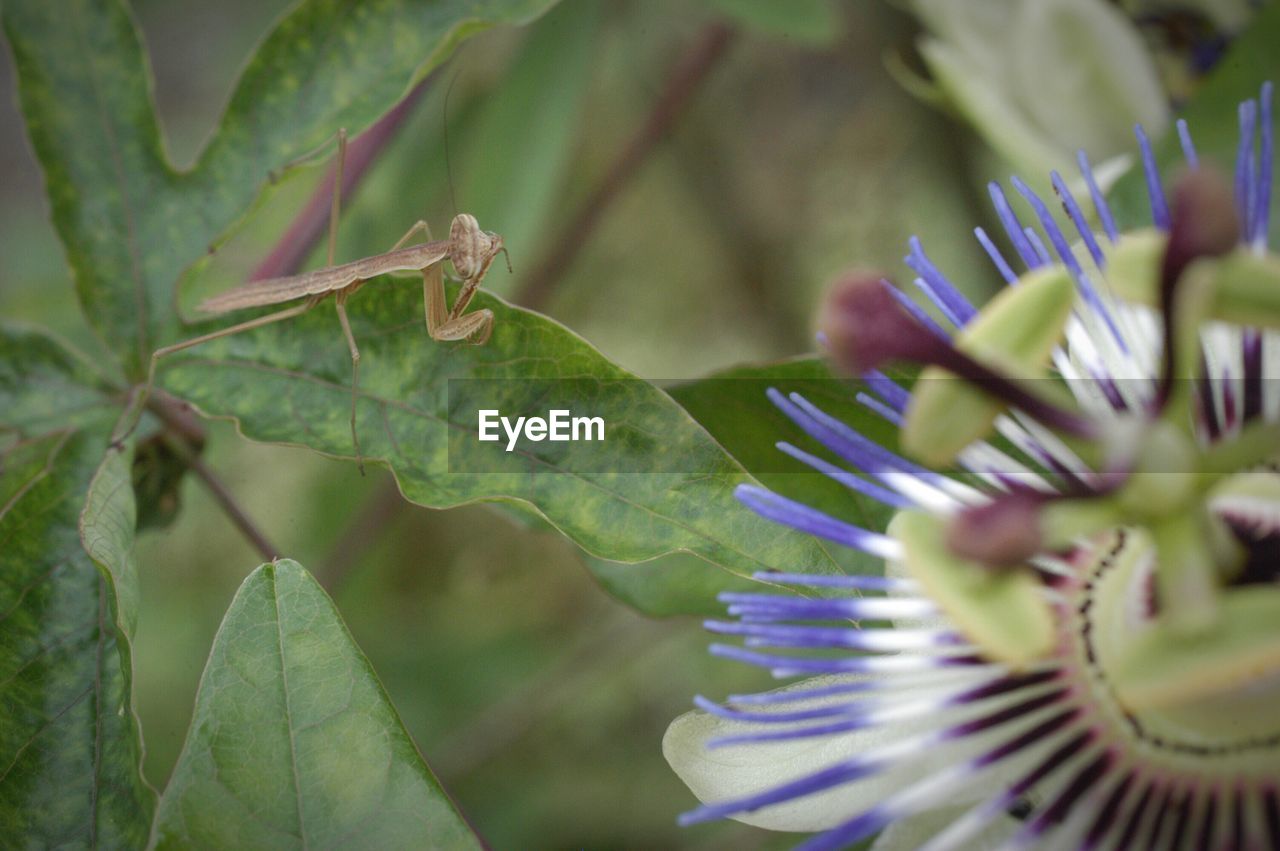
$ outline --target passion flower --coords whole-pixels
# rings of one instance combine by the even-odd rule
[[[1230,182],[1201,165],[1185,123],[1177,126],[1187,167],[1168,198],[1146,138],[1138,132],[1153,227],[1120,234],[1083,153],[1078,160],[1098,229],[1058,173],[1050,175],[1062,216],[1022,181],[1011,181],[1031,215],[1024,222],[997,183],[989,189],[1012,256],[979,228],[977,237],[1010,287],[978,311],[912,241],[907,263],[944,322],[937,322],[878,276],[855,275],[837,285],[824,313],[824,338],[835,364],[864,378],[866,406],[900,427],[901,456],[876,444],[798,395],[771,391],[772,402],[844,466],[780,443],[784,451],[897,512],[884,532],[866,529],[755,486],[741,487],[740,500],[769,519],[885,559],[885,577],[761,574],[777,591],[721,595],[731,617],[706,626],[744,643],[712,645],[712,653],[769,669],[777,677],[817,676],[776,691],[708,701],[673,723],[663,743],[667,759],[704,804],[681,818],[687,824],[726,816],[773,829],[818,832],[803,848],[841,848],[879,833],[876,848],[905,847],[1280,848],[1280,368],[1280,260],[1267,248],[1273,157],[1271,84],[1258,99],[1241,105],[1239,156]],[[926,367],[910,389],[889,378],[880,367],[904,359]]]

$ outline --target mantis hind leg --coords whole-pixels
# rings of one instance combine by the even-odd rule
[[[268,180],[273,184],[279,181],[284,173],[315,158],[316,154],[328,146],[336,138],[338,147],[334,170],[334,176],[329,225],[328,244],[328,266],[334,265],[334,260],[338,222],[341,206],[345,161],[347,151],[348,131],[344,126],[318,146],[268,172]]]
[[[443,271],[441,263],[436,263],[423,270],[423,284],[425,319],[428,332],[433,339],[440,339],[437,335],[440,328],[450,320],[443,282]]]
[[[345,303],[351,292],[351,290],[339,292],[336,297],[336,309],[349,349],[352,365],[350,420],[350,429],[360,475],[364,475],[363,456],[358,437],[357,425],[358,378],[359,374],[360,352],[353,335],[346,310]]]
[[[334,173],[334,178],[328,235],[327,258],[327,266],[334,266],[337,232],[341,206],[342,189],[347,148],[347,128],[340,128],[337,132],[338,150]]]
[[[420,219],[406,231],[406,232],[387,252],[394,251],[401,247],[414,235],[419,232],[425,233],[427,240],[432,241],[431,229],[428,223],[424,220]]]

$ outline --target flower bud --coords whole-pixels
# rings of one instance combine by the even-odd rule
[[[996,568],[1015,567],[1024,563],[1041,549],[1043,543],[1039,520],[1041,500],[1029,493],[1014,493],[999,497],[986,504],[962,510],[953,520],[947,532],[947,545],[955,555]]]
[[[1161,269],[1161,286],[1167,290],[1172,288],[1188,266],[1197,259],[1222,256],[1234,250],[1240,241],[1241,229],[1231,187],[1225,177],[1210,168],[1202,167],[1183,174],[1175,185],[1172,226]]]
[[[894,360],[932,362],[948,345],[908,313],[889,291],[891,285],[876,273],[854,272],[836,283],[829,294],[820,317],[820,327],[836,365],[855,375],[861,375]]]

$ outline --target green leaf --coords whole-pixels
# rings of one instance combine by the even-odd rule
[[[296,562],[284,560],[260,566],[245,580],[224,617],[199,686],[191,729],[159,808],[153,840],[157,848],[270,848],[338,847],[401,848],[479,848],[479,843],[422,759],[367,660],[355,644],[333,604],[313,578]]]
[[[141,45],[130,16],[119,3],[82,0],[53,4],[30,0],[8,0],[0,10],[18,74],[20,103],[35,152],[42,163],[52,215],[75,275],[77,291],[91,325],[118,354],[138,365],[149,352],[156,310],[176,279],[171,260],[161,267],[149,255],[153,246],[163,251],[163,228],[171,215],[177,238],[184,236],[191,216],[166,204],[172,176],[166,166],[151,101]]]
[[[669,392],[751,475],[774,491],[872,530],[883,530],[894,513],[887,506],[857,494],[780,451],[775,444],[784,440],[830,461],[836,461],[827,450],[799,429],[765,395],[770,386],[787,393],[795,391],[888,449],[896,449],[896,428],[855,401],[857,383],[834,377],[823,358],[807,357],[772,363],[737,367],[669,388]],[[651,616],[722,614],[723,606],[714,599],[721,591],[758,589],[762,586],[725,572],[715,565],[691,556],[672,555],[635,565],[622,565],[589,557],[587,566],[606,591]],[[834,563],[850,573],[882,574],[883,563],[861,552],[814,540],[813,544],[826,550]]]
[[[131,552],[132,497],[124,454],[112,449],[103,463],[104,441],[87,432],[58,431],[14,445],[0,457],[0,572],[6,579],[0,586],[0,703],[6,708],[0,722],[0,836],[19,838],[29,847],[138,848],[145,843],[155,800],[140,773],[141,741],[130,699],[131,681],[130,637],[137,606]],[[100,424],[105,435],[110,421]]]
[[[555,0],[381,0],[357,4],[344,0],[313,0],[299,4],[266,39],[245,68],[222,121],[192,171],[180,174],[168,163],[157,127],[142,44],[127,8],[112,0],[81,0],[52,4],[37,0],[8,0],[0,10],[18,70],[20,100],[35,151],[43,167],[54,220],[68,254],[80,299],[92,326],[121,358],[128,374],[141,375],[151,350],[179,335],[173,288],[185,268],[208,253],[265,193],[269,176],[324,145],[341,126],[356,134],[375,120],[465,38],[499,22],[523,23],[545,10]]]
[[[1180,115],[1187,120],[1201,163],[1209,163],[1229,173],[1234,168],[1239,141],[1237,110],[1242,100],[1257,99],[1262,82],[1271,81],[1280,83],[1280,52],[1274,48],[1280,38],[1280,4],[1266,4],[1259,8],[1250,27],[1234,41],[1230,49],[1202,84]],[[1113,188],[1108,198],[1121,228],[1141,227],[1152,223],[1143,170],[1136,165]],[[1183,159],[1176,133],[1169,132],[1153,146],[1162,174],[1170,174]],[[1274,243],[1280,237],[1280,216],[1272,214],[1269,239]],[[1280,109],[1273,108],[1274,130],[1280,136]],[[1273,196],[1273,211],[1277,199]]]
[[[136,630],[140,594],[134,550],[134,539],[137,522],[137,511],[131,473],[133,453],[110,447],[91,483],[79,525],[82,545],[94,563],[111,577],[116,596],[116,612],[119,627],[126,638],[131,638]]]
[[[483,346],[432,342],[422,323],[423,302],[415,287],[375,278],[348,305],[355,337],[361,347],[359,434],[366,458],[387,460],[407,498],[424,506],[447,507],[480,500],[523,500],[592,554],[620,561],[640,561],[682,549],[743,575],[769,568],[829,572],[836,567],[814,541],[756,517],[733,499],[734,486],[751,479],[667,394],[610,363],[586,342],[556,322],[480,292],[474,304],[495,311],[494,336]],[[327,304],[288,322],[212,342],[170,360],[160,373],[163,386],[214,416],[236,417],[245,434],[255,439],[304,445],[326,454],[349,457],[354,453],[349,428],[351,364],[333,309]],[[605,442],[522,444],[521,451],[505,454],[499,444],[478,444],[476,407],[466,407],[467,391],[497,380],[489,405],[510,416],[545,414],[548,402],[539,395],[563,380],[582,404],[574,413],[605,418]]]
[[[760,32],[817,46],[830,44],[839,36],[840,12],[831,0],[792,0],[782,4],[774,0],[711,0],[711,5],[723,14],[743,26]]]
[[[21,435],[38,435],[56,429],[97,419],[117,404],[103,391],[101,379],[84,357],[46,331],[0,323],[0,431],[12,430]]]

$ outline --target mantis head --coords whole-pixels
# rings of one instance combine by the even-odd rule
[[[484,276],[493,260],[499,252],[505,252],[503,245],[503,238],[498,234],[481,230],[475,218],[468,214],[458,214],[452,221],[450,231],[450,240],[452,244],[450,259],[458,275],[465,280],[479,280]]]

